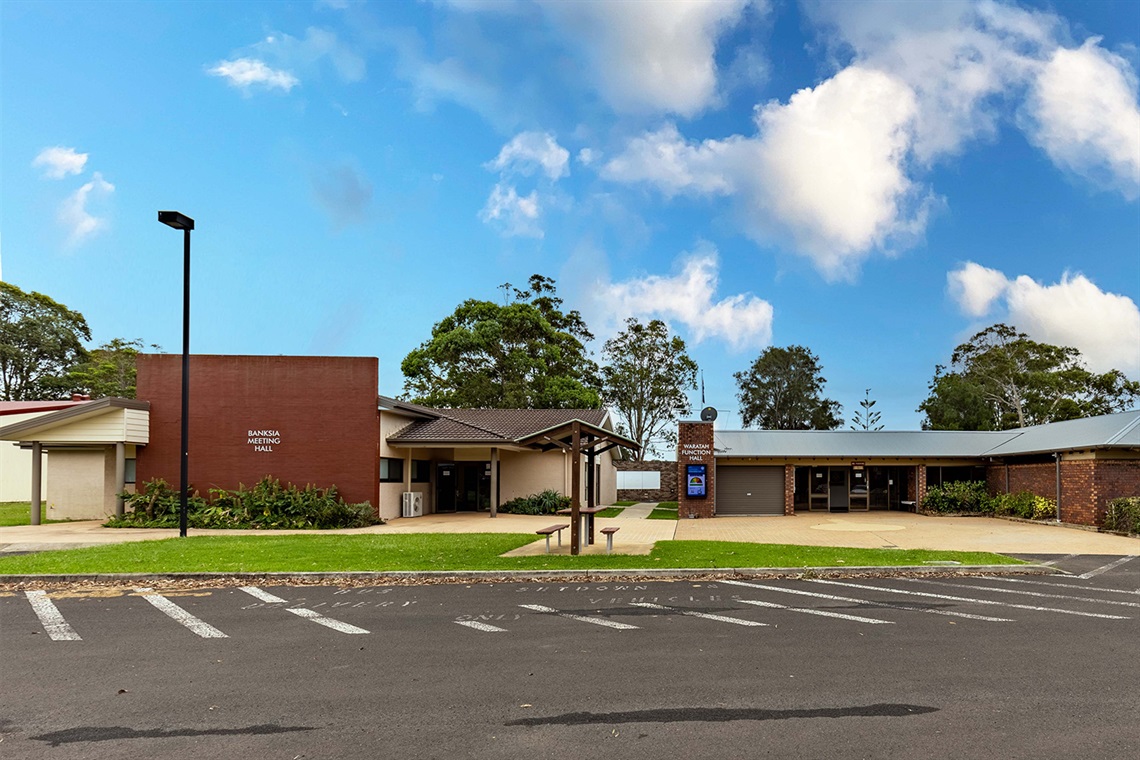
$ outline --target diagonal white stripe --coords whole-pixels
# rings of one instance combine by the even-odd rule
[[[25,595],[45,630],[53,641],[61,641],[70,640],[77,641],[82,639],[66,621],[45,591],[36,590],[34,591],[25,591]]]
[[[820,579],[811,579],[810,582],[881,592],[938,599],[976,604],[1007,607],[1035,611],[1050,612],[1105,619],[1125,620],[1130,618],[1122,616],[1077,611],[1060,608],[1044,607],[966,597],[962,597],[904,590],[885,587],[881,587],[837,581],[831,581]]]
[[[156,593],[150,588],[138,588],[134,590],[150,604],[197,635],[204,638],[229,638],[226,634],[196,617],[165,597]]]
[[[569,619],[603,626],[619,630],[633,630],[638,629],[638,626],[631,625],[596,617],[584,616],[562,612],[556,609],[540,605],[532,605],[524,604],[519,606],[523,608],[549,614],[555,614]]]
[[[310,609],[302,608],[290,608],[287,611],[298,616],[334,630],[348,634],[370,634],[368,630],[327,617]]]
[[[1035,597],[1078,601],[1102,604],[1140,608],[1140,602],[1136,602],[1075,596],[1058,594],[1052,594],[1016,589],[1012,589],[999,587],[970,585],[911,578],[900,578],[896,580],[957,588],[981,590]]]
[[[266,603],[287,603],[288,600],[278,597],[263,590],[257,587],[240,587],[240,590]]]
[[[477,621],[455,621],[456,624],[486,632],[507,632],[507,629],[484,623]]]
[[[995,576],[981,576],[984,580],[1044,586],[1056,588],[1063,588],[1076,589],[1090,592],[1105,593],[1116,593],[1132,595],[1140,595],[1140,590],[1122,589],[1113,589],[1084,585],[1058,583],[1046,581],[1038,581]]]
[[[1081,556],[1078,554],[1069,554],[1064,556],[1057,559],[1046,561],[1039,563],[1039,564],[1047,566],[1052,566],[1064,561],[1075,558]]]
[[[1104,566],[1077,576],[1076,577],[1083,579],[1089,579],[1097,576],[1135,559],[1135,556],[1126,556]]]
[[[736,601],[750,605],[783,610],[836,618],[872,624],[894,624],[894,621],[884,620],[808,608],[791,607],[771,602],[741,599],[736,599]]]
[[[721,622],[753,627],[766,627],[770,625],[765,623],[701,612],[688,610],[682,610],[652,603],[641,603],[635,602],[630,605],[646,608],[679,612],[684,615]]]
[[[784,593],[838,601],[849,602],[865,605],[931,614],[994,622],[1012,622],[1012,619],[998,618],[946,610],[940,610],[901,604],[897,604],[812,592],[796,589],[790,589],[740,581],[727,580],[723,583]]]

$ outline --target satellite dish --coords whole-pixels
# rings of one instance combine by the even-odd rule
[[[713,407],[709,406],[702,409],[700,416],[700,420],[707,422],[715,421],[717,417],[717,410]]]

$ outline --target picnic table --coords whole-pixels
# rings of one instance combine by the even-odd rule
[[[580,507],[578,511],[583,522],[580,534],[580,548],[585,548],[586,545],[592,545],[594,542],[594,524],[595,514],[609,508],[604,506],[596,506],[594,507]],[[565,515],[572,515],[572,508],[558,510],[556,514]]]

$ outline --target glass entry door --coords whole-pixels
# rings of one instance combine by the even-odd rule
[[[829,467],[829,511],[834,512],[849,512],[850,503],[849,498],[848,471],[847,467]]]

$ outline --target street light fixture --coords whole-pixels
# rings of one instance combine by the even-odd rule
[[[184,232],[183,329],[181,413],[181,457],[179,531],[180,537],[187,537],[188,485],[188,425],[189,403],[189,322],[190,300],[190,234],[194,227],[194,220],[176,211],[158,211],[158,221],[170,227]]]

